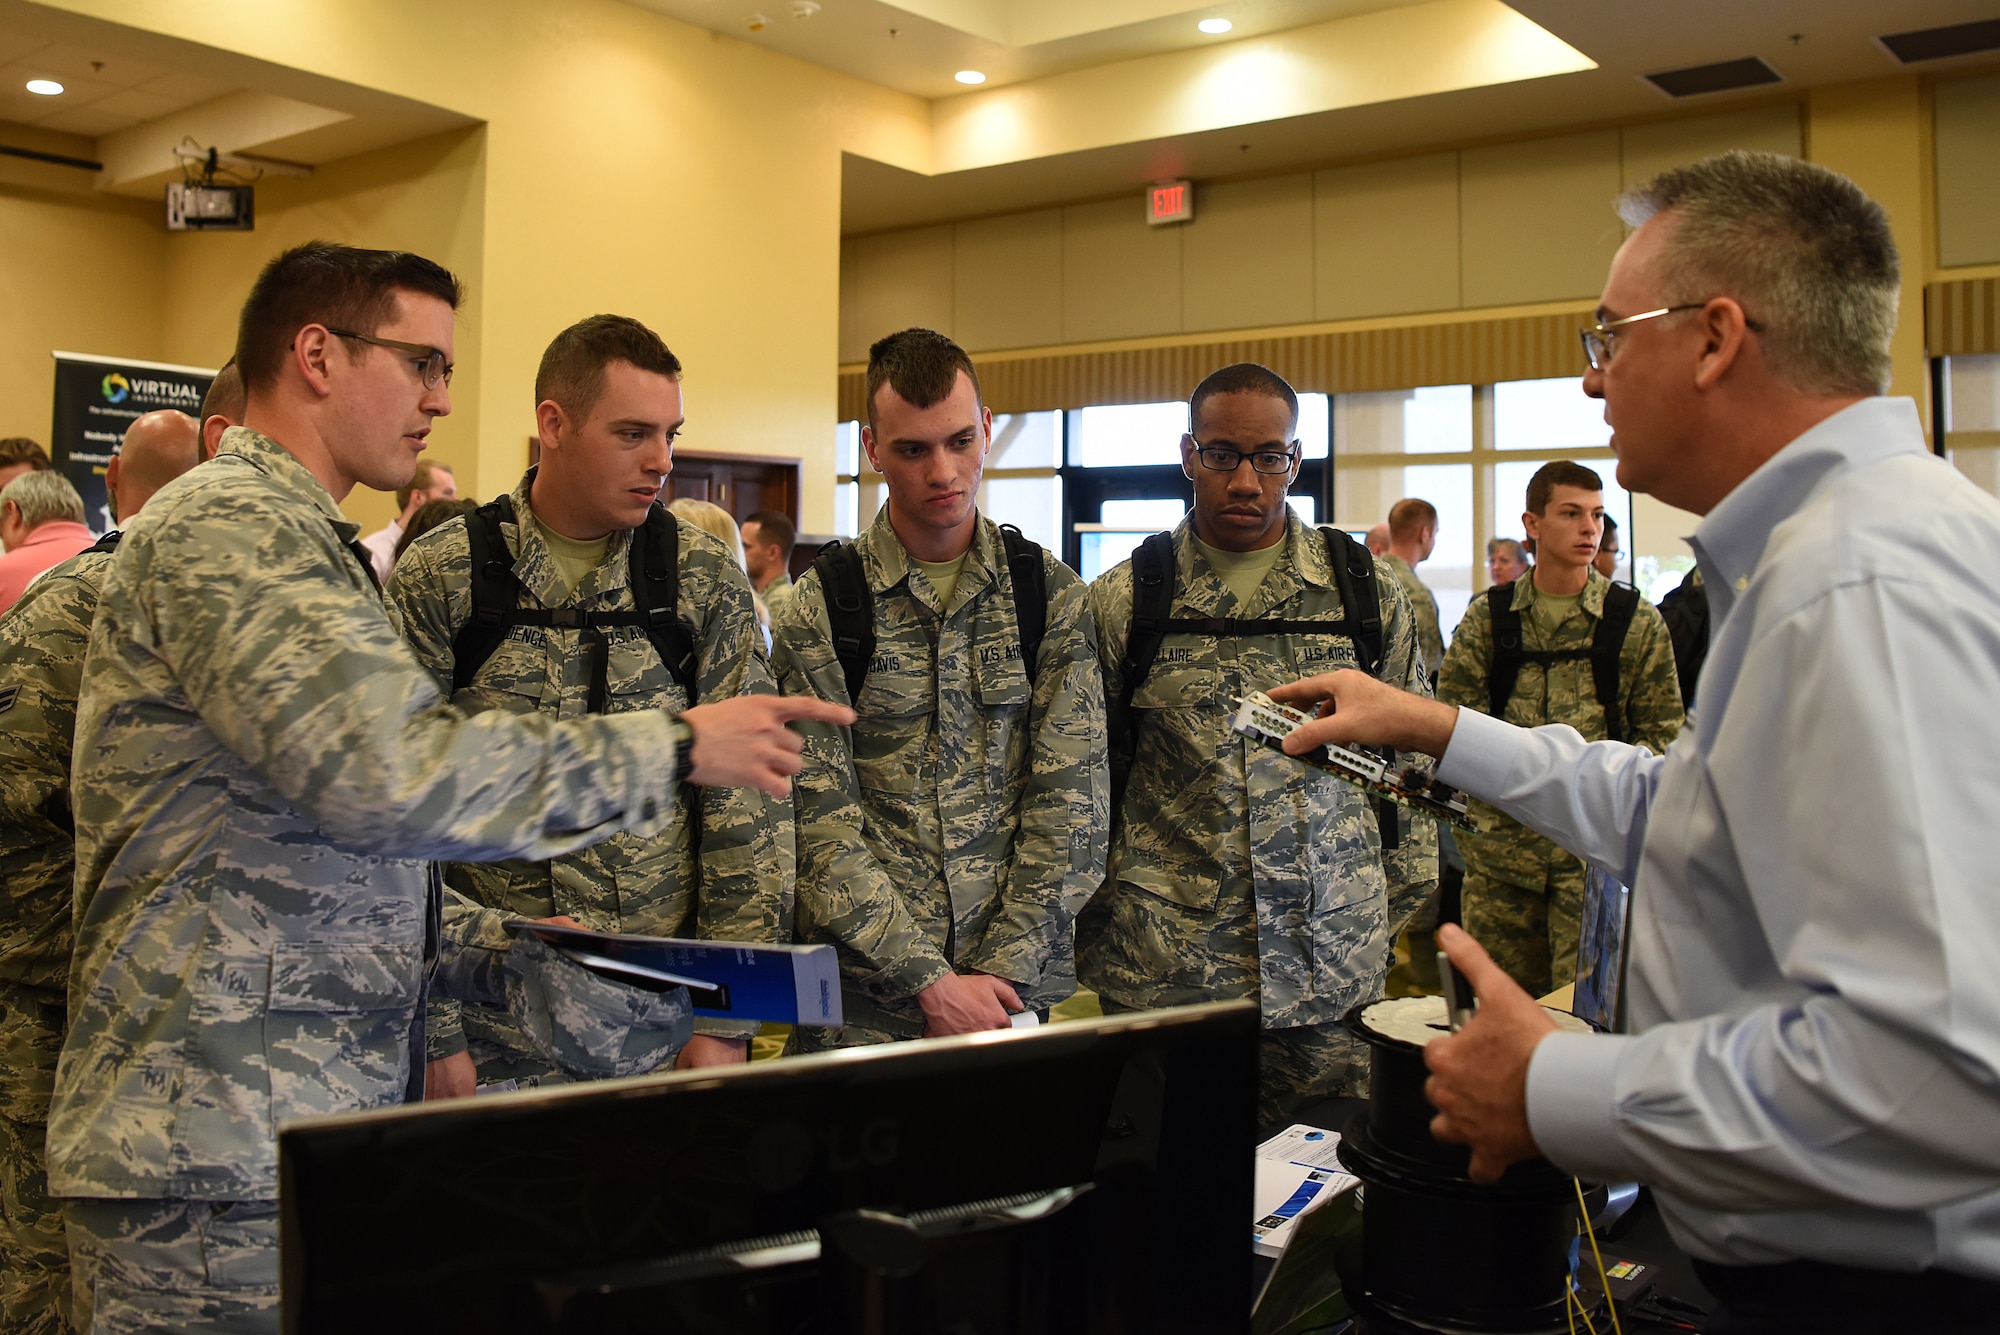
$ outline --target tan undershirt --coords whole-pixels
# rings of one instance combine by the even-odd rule
[[[912,557],[910,562],[923,571],[937,594],[941,608],[948,608],[969,554],[969,548],[955,559],[940,563],[922,561]]]
[[[1553,595],[1537,587],[1535,600],[1528,611],[1544,643],[1548,642],[1568,617],[1580,598],[1581,593],[1563,596]]]
[[[534,522],[549,552],[567,594],[573,594],[584,578],[605,559],[612,535],[608,534],[595,540],[581,541],[569,538],[554,531],[535,516]]]
[[[1217,549],[1194,536],[1197,548],[1241,606],[1246,608],[1268,574],[1278,563],[1284,553],[1285,543],[1283,538],[1267,547],[1248,552],[1237,552]]]

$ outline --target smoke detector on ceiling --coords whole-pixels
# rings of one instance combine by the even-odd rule
[[[794,19],[803,20],[812,18],[820,12],[821,5],[814,0],[792,0],[788,7],[789,12]]]

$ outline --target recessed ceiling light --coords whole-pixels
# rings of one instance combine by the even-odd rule
[[[1208,18],[1200,21],[1197,26],[1200,31],[1207,34],[1216,35],[1226,33],[1232,30],[1233,25],[1231,21],[1225,18]]]
[[[977,85],[985,82],[987,76],[982,72],[974,70],[960,70],[954,76],[957,82],[968,85]]]
[[[61,95],[65,90],[61,83],[51,80],[38,78],[27,81],[25,86],[27,91],[34,94],[49,96]]]

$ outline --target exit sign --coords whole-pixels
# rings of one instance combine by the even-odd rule
[[[1187,180],[1157,182],[1149,188],[1147,218],[1149,225],[1155,225],[1192,221],[1193,214],[1192,183]]]

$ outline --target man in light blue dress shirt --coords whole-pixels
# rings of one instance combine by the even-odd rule
[[[1968,1331],[2000,1328],[2000,505],[1927,451],[1914,404],[1885,397],[1899,278],[1886,215],[1851,183],[1825,169],[1774,155],[1733,154],[1665,173],[1621,201],[1634,232],[1616,257],[1587,344],[1586,392],[1604,400],[1621,485],[1705,516],[1691,540],[1711,598],[1713,642],[1687,727],[1663,757],[1554,726],[1527,730],[1391,690],[1354,672],[1323,676],[1272,692],[1299,704],[1331,699],[1338,711],[1294,733],[1291,750],[1328,740],[1387,743],[1440,756],[1439,778],[1479,795],[1633,886],[1627,1034],[1562,1035],[1462,931],[1439,936],[1481,997],[1476,1019],[1428,1049],[1437,1135],[1473,1145],[1475,1177],[1538,1153],[1583,1178],[1645,1180],[1719,1305],[1705,1329],[1726,1332]]]

